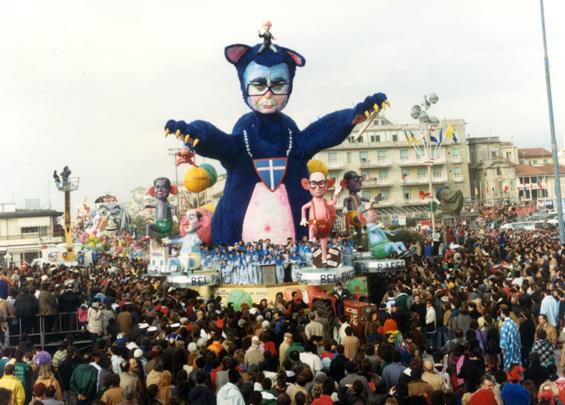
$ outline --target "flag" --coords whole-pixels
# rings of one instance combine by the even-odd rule
[[[432,142],[437,145],[438,144],[440,143],[436,137],[432,135],[430,135],[430,138],[431,142]]]
[[[458,143],[458,139],[455,132],[453,132],[452,143],[456,144]]]
[[[411,140],[414,144],[419,145],[420,143],[418,139],[413,133],[410,129],[409,131],[411,136]]]
[[[450,123],[447,129],[445,135],[446,139],[451,140],[452,140],[453,136],[454,133],[453,128]]]
[[[406,130],[404,130],[404,135],[406,139],[407,144],[411,146],[412,145],[412,141],[410,136],[408,134]]]
[[[439,142],[440,144],[443,143],[443,128],[440,128],[439,138]]]

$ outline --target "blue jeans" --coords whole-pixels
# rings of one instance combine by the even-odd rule
[[[447,330],[445,326],[438,326],[436,332],[435,341],[435,345],[437,348],[441,348],[446,344],[447,340]]]

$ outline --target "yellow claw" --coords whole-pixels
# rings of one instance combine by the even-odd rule
[[[380,109],[378,105],[378,104],[375,103],[373,107],[374,111],[378,113]]]
[[[389,101],[387,100],[386,100],[382,103],[385,105],[389,108],[391,107],[391,105]]]
[[[365,117],[368,118],[369,118],[370,114],[367,110],[364,112]]]
[[[184,138],[184,142],[185,144],[189,142],[191,138],[189,134],[187,134]]]
[[[200,141],[198,138],[196,138],[193,143],[192,146],[195,147],[197,146]]]
[[[175,134],[175,135],[177,139],[181,136],[181,132],[180,129],[177,129],[176,133]]]
[[[167,127],[165,130],[165,137],[167,137],[170,133],[170,131]]]

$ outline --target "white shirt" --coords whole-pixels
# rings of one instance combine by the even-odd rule
[[[308,352],[303,352],[299,354],[300,361],[304,363],[309,366],[315,376],[318,371],[321,371],[323,367],[322,364],[320,357],[315,354]]]

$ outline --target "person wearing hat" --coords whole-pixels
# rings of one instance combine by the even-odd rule
[[[253,336],[250,348],[249,348],[245,354],[244,361],[248,368],[254,365],[259,366],[264,360],[264,356],[261,350],[260,345],[260,340],[257,336]]]

